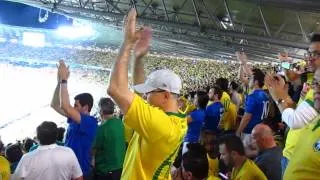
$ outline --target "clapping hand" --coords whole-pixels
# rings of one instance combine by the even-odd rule
[[[69,66],[68,68],[63,60],[61,60],[59,61],[58,70],[58,79],[61,80],[66,80],[68,79],[70,74],[69,70]]]

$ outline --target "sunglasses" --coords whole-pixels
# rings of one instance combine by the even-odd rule
[[[320,58],[320,52],[318,51],[311,51],[313,52],[308,51],[307,57],[310,59]]]

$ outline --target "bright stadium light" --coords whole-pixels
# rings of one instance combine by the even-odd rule
[[[43,33],[29,32],[23,32],[23,40],[22,38],[23,45],[28,46],[39,47],[43,47],[45,44],[45,35]]]
[[[87,26],[78,27],[72,26],[63,26],[59,27],[56,31],[57,35],[59,35],[59,36],[71,39],[74,39],[84,37],[88,37],[93,35],[94,34],[94,30],[89,25]]]

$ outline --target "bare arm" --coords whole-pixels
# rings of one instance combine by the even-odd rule
[[[143,84],[145,81],[145,77],[144,64],[143,57],[136,57],[135,62],[134,60],[133,73],[133,81],[134,85]]]
[[[51,103],[51,107],[57,112],[63,116],[67,117],[66,116],[66,114],[62,108],[60,108],[60,99],[59,94],[60,88],[60,84],[59,81],[55,89],[53,97]]]
[[[60,94],[59,92],[60,100],[60,105],[61,109],[65,112],[66,116],[73,120],[77,123],[80,123],[81,119],[81,116],[79,112],[73,108],[70,104],[69,95],[67,87],[67,83],[61,83],[60,86]],[[60,61],[59,64],[58,71],[59,79],[63,80],[67,80],[69,77],[69,70],[65,64],[64,61]]]
[[[252,117],[252,114],[248,113],[245,113],[241,120],[241,121],[236,133],[239,137],[240,135],[243,131],[250,121]]]
[[[126,114],[134,98],[134,94],[129,90],[128,85],[128,68],[130,56],[130,52],[134,47],[134,46],[139,39],[141,39],[141,31],[136,32],[136,11],[137,10],[133,9],[129,12],[125,26],[125,40],[121,48],[117,57],[111,74],[110,79],[109,85],[107,90],[108,94],[112,97],[124,114]],[[140,80],[143,78],[139,78],[139,82]],[[134,78],[138,80],[138,78]]]

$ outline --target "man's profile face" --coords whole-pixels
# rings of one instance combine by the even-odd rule
[[[313,71],[314,71],[318,68],[320,67],[320,42],[314,42],[310,44],[308,52],[309,54],[309,58],[307,60],[307,65],[310,66]]]
[[[232,164],[230,160],[231,160],[230,153],[229,153],[225,144],[220,144],[219,147],[220,157],[223,161],[225,165],[230,166],[232,166]]]

